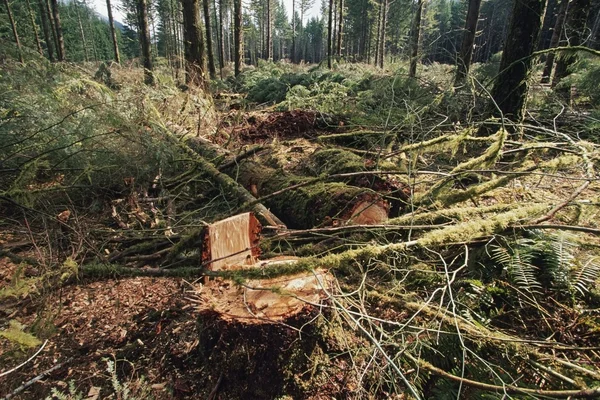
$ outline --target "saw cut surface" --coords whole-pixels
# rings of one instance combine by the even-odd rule
[[[255,260],[253,260],[250,221],[251,223],[251,213],[236,215],[209,225],[208,230],[211,259],[213,261],[210,266],[210,270],[221,270],[225,269],[229,266],[241,266],[254,264]]]
[[[258,323],[279,322],[299,313],[306,307],[313,307],[319,304],[326,298],[334,277],[324,270],[318,270],[313,272],[308,272],[268,279],[249,280],[239,287],[230,281],[218,280],[212,281],[206,285],[197,287],[195,301],[198,312],[208,311],[217,312],[224,320],[236,320],[249,323]]]

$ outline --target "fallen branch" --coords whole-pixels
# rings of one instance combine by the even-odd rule
[[[26,382],[17,388],[11,393],[6,396],[3,400],[8,400],[12,398],[22,392],[30,386],[39,381],[43,379],[50,374],[55,371],[59,369],[70,362],[74,358],[69,358],[64,363],[60,363],[49,369],[41,373],[41,374]]]
[[[523,388],[511,385],[505,385],[501,386],[472,380],[454,375],[434,366],[428,362],[414,357],[407,352],[403,353],[416,364],[420,367],[434,374],[442,377],[480,390],[508,394],[524,394],[551,397],[552,398],[596,398],[600,397],[600,387],[591,389],[571,390],[547,390]]]

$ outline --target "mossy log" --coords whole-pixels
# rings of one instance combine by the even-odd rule
[[[371,158],[365,158],[346,150],[334,148],[326,148],[324,149],[319,149],[309,156],[305,168],[307,172],[313,175],[333,175],[378,170],[389,171],[398,170],[397,165],[388,161],[378,161]],[[392,175],[359,175],[343,178],[340,181],[349,185],[371,189],[383,195],[390,204],[390,217],[396,217],[400,215],[410,196],[410,190],[407,184],[401,181],[396,177]]]
[[[370,189],[347,185],[343,183],[317,182],[311,183],[312,178],[302,177],[271,168],[250,160],[246,160],[225,171],[256,196],[265,197],[261,201],[287,225],[292,228],[305,229],[316,226],[344,224],[350,222],[360,224],[377,224],[387,220],[389,212],[389,204],[376,192]]]

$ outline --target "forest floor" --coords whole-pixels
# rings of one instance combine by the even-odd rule
[[[598,131],[587,105],[553,114],[536,106],[548,101],[546,90],[534,94],[529,116],[519,134],[511,134],[493,120],[494,133],[484,138],[474,134],[483,123],[471,114],[482,102],[459,92],[450,101],[443,98],[446,75],[433,68],[418,88],[388,72],[326,71],[268,64],[215,91],[213,101],[192,90],[181,92],[167,82],[152,90],[131,85],[133,72],[116,68],[110,82],[92,83],[86,73],[54,84],[62,107],[49,127],[74,134],[71,156],[85,171],[63,164],[64,154],[48,157],[40,144],[40,159],[31,172],[1,180],[3,227],[0,240],[0,395],[6,398],[131,399],[205,398],[209,399],[466,398],[596,397],[600,383],[600,185],[596,171],[600,150],[591,138]],[[256,259],[242,268],[211,269],[204,230],[227,217],[255,209],[224,178],[228,175],[288,227],[262,223]],[[93,113],[60,119],[79,103],[96,105],[100,99],[110,105]],[[33,108],[32,126],[49,117]],[[450,114],[460,108],[460,121],[449,123]],[[83,150],[108,159],[85,158]],[[272,82],[295,82],[282,89]],[[87,127],[101,139],[88,139]],[[9,161],[20,156],[10,148]]]

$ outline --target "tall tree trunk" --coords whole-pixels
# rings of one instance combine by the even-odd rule
[[[337,58],[341,58],[342,54],[343,40],[344,15],[344,0],[339,0],[339,15],[338,30],[337,51]]]
[[[19,37],[16,26],[10,6],[8,0],[4,0],[4,3],[6,7],[13,34],[15,42],[17,47],[19,59],[21,63],[25,63],[24,62],[21,45]]]
[[[457,60],[457,68],[454,86],[460,86],[464,83],[470,69],[471,64],[479,14],[481,4],[481,0],[469,0],[467,15],[464,30],[461,48],[459,56]]]
[[[234,42],[235,50],[234,69],[236,78],[241,72],[242,65],[243,61],[243,42],[242,19],[242,0],[233,0],[234,6]]]
[[[573,0],[568,10],[565,31],[566,39],[569,46],[577,46],[583,43],[585,38],[585,34],[587,19],[591,4],[591,0]],[[570,74],[570,67],[577,61],[578,57],[576,53],[563,53],[558,59],[552,83],[553,88],[564,78]]]
[[[144,72],[144,83],[148,85],[153,85],[155,82],[151,54],[151,46],[148,22],[147,4],[145,0],[137,0],[138,15],[139,21],[139,34],[142,53]]]
[[[382,13],[382,20],[380,36],[379,43],[379,49],[378,51],[379,61],[378,63],[380,68],[383,69],[385,52],[385,38],[387,19],[388,0],[382,0],[382,4],[383,8]]]
[[[53,45],[56,50],[56,55],[57,59],[59,58],[58,41],[55,25],[54,17],[52,11],[50,3],[50,0],[43,0],[45,4],[45,6],[49,21],[49,28],[50,28],[53,40]]]
[[[379,3],[377,19],[376,41],[375,42],[375,50],[374,65],[377,66],[379,57],[379,42],[381,35],[381,26],[382,18],[383,4],[383,0],[380,0]]]
[[[216,71],[213,52],[212,37],[212,33],[210,17],[209,0],[203,0],[203,7],[205,24],[206,36],[207,53],[208,57],[208,63],[209,71],[211,79],[215,79],[216,75]]]
[[[57,0],[49,0],[51,1],[54,26],[56,34],[57,44],[58,61],[65,61],[65,51],[64,40],[60,18],[58,2]]]
[[[38,0],[38,3],[44,36],[45,41],[48,53],[49,60],[53,62],[55,60],[54,55],[54,51],[53,40],[48,22],[47,13],[47,5],[46,0]]]
[[[329,69],[332,69],[332,55],[333,57],[332,50],[333,28],[333,6],[334,0],[329,0],[328,23],[328,42],[327,47],[328,45],[327,58],[328,58],[327,63]]]
[[[564,28],[564,24],[568,8],[569,0],[562,0],[559,6],[555,24],[549,47],[550,48],[554,48],[558,46]],[[541,81],[543,83],[549,83],[551,77],[554,64],[555,57],[555,53],[549,53],[546,59]]]
[[[224,48],[223,27],[223,1],[225,0],[220,0],[219,3],[218,19],[217,36],[219,58],[220,76],[223,80],[223,71],[225,64]],[[215,0],[213,0],[213,5],[215,9],[215,14],[217,11]]]
[[[296,63],[296,30],[295,9],[295,0],[292,0],[292,47],[291,54],[290,58],[292,63]]]
[[[79,4],[76,4],[76,14],[78,22],[83,50],[84,50],[85,61],[89,63],[89,57],[85,35],[81,19],[79,7]]]
[[[199,18],[199,7],[198,0],[182,0],[183,10],[184,50],[186,65],[186,83],[190,84],[194,84],[204,88],[206,87],[204,46],[203,41],[201,26]]]
[[[120,64],[120,57],[117,37],[113,19],[111,2],[110,0],[106,0],[107,10],[109,22],[110,31],[113,45],[113,48],[115,60],[116,63]]]
[[[416,78],[417,67],[419,56],[421,25],[422,16],[425,0],[418,0],[418,4],[413,25],[413,32],[411,46],[411,52],[409,72],[409,77]]]
[[[267,61],[272,62],[273,60],[273,49],[272,26],[272,0],[266,0],[266,39],[265,43],[266,49],[266,57]]]
[[[526,104],[528,89],[528,80],[531,70],[533,61],[531,55],[536,48],[539,38],[547,0],[515,0],[507,38],[504,45],[499,74],[492,91],[492,96],[499,110],[494,109],[495,116],[499,112],[505,117],[517,123],[522,121]]]
[[[35,38],[36,44],[38,51],[43,58],[43,52],[38,32],[32,7],[31,8],[30,0],[26,0],[28,11],[28,12],[33,31]]]

